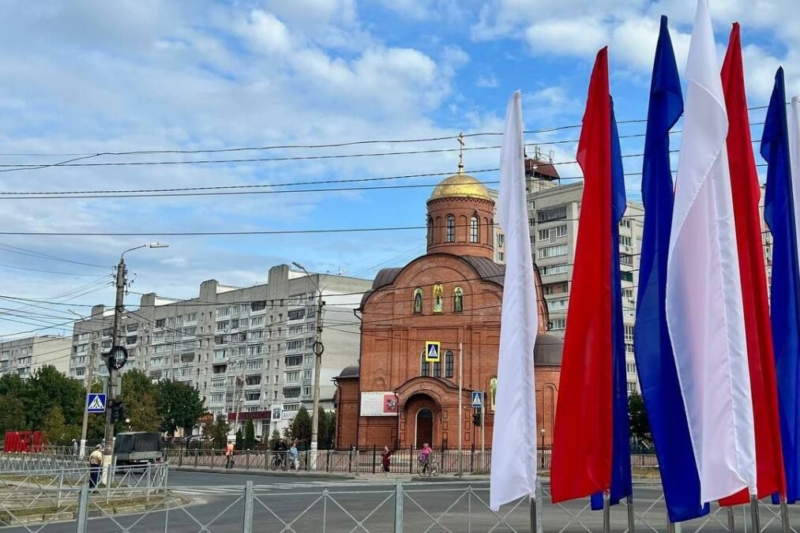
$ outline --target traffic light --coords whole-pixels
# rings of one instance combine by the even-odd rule
[[[473,415],[473,425],[478,427],[481,426],[481,413],[476,411]]]
[[[124,407],[122,401],[118,400],[113,400],[110,407],[111,409],[111,418],[113,423],[116,423],[120,421],[124,421],[126,418]]]

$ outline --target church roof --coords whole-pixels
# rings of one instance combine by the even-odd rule
[[[492,197],[484,184],[477,179],[467,174],[459,172],[441,181],[434,189],[429,201],[444,198],[476,198],[493,201]]]
[[[476,272],[481,280],[494,282],[502,287],[504,283],[505,266],[496,263],[490,259],[482,257],[472,256],[452,256],[463,260],[470,264]],[[372,289],[364,294],[361,301],[361,307],[366,301],[371,293],[383,287],[392,285],[405,267],[394,267],[380,270],[373,281]]]

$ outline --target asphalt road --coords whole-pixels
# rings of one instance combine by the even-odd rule
[[[242,485],[249,480],[254,482],[254,532],[291,531],[302,533],[367,531],[371,533],[392,533],[394,524],[395,502],[393,481],[387,484],[366,480],[311,480],[292,477],[198,472],[170,472],[170,483],[174,492],[188,502],[185,508],[119,517],[90,519],[90,533],[145,532],[189,532],[238,533],[242,531],[244,501]],[[404,483],[405,496],[403,506],[405,532],[487,532],[529,531],[529,508],[525,502],[514,509],[508,507],[500,510],[508,525],[498,524],[498,518],[488,510],[488,482],[467,483],[435,480],[417,483]],[[587,502],[572,502],[562,507],[554,506],[545,498],[543,520],[544,532],[602,532],[602,512],[582,511]],[[637,519],[636,531],[666,531],[665,512],[659,488],[654,486],[636,486],[636,511],[645,520]],[[683,524],[683,533],[694,533],[702,526],[702,532],[723,532],[727,519],[724,509],[713,518]],[[76,525],[74,521],[32,527],[44,533],[74,533]],[[612,531],[623,532],[627,527],[627,511],[621,506],[612,508]],[[750,531],[749,512],[739,507],[735,512],[737,531]],[[792,523],[800,525],[800,509],[792,509]],[[772,514],[763,507],[761,513],[763,528]],[[780,524],[775,520],[765,531],[780,531]],[[2,531],[24,532],[26,528],[7,528]],[[579,521],[569,522],[579,512]]]

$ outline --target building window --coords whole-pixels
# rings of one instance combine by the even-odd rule
[[[427,226],[427,235],[428,245],[433,244],[434,228],[434,224],[433,219],[432,217],[428,217]]]
[[[452,378],[454,374],[453,363],[454,357],[452,351],[448,350],[445,354],[445,378]]]
[[[567,216],[567,210],[566,206],[561,206],[557,207],[538,211],[537,216],[538,222],[541,223],[556,220],[565,219]]]
[[[632,282],[633,282],[633,273],[631,272],[622,271],[620,274],[621,281]]]
[[[479,217],[473,215],[470,222],[470,243],[479,243],[479,225],[480,227]]]
[[[463,291],[460,287],[456,287],[454,291],[454,312],[458,313],[463,311]]]
[[[556,312],[565,311],[568,306],[568,299],[558,299],[554,300],[547,300],[547,307],[549,312]]]
[[[625,342],[627,342],[632,343],[634,339],[634,326],[632,325],[625,325],[624,328],[624,336]]]
[[[443,288],[441,284],[437,284],[434,286],[433,297],[433,313],[443,313]]]
[[[567,255],[568,251],[566,243],[562,245],[560,245],[543,248],[539,250],[539,258],[547,258]]]
[[[423,350],[421,354],[421,374],[419,374],[423,377],[427,377],[429,374],[429,364],[426,360],[426,354],[424,350]]]
[[[446,220],[446,242],[449,243],[455,242],[455,217],[452,215],[447,215]]]
[[[558,264],[556,265],[549,265],[540,267],[540,272],[541,276],[553,275],[558,274],[567,274],[569,269],[568,264]]]
[[[620,264],[623,265],[629,266],[633,265],[633,256],[630,254],[625,253],[621,253],[620,256]]]
[[[422,313],[422,288],[416,288],[414,292],[414,305],[413,312],[419,314],[417,313]]]
[[[433,363],[433,377],[437,378],[441,378],[441,363],[442,362],[438,361]]]
[[[629,382],[631,381],[627,382],[627,389],[629,394],[637,392],[636,383],[634,382]]]
[[[620,244],[624,246],[631,247],[632,245],[632,238],[629,236],[620,236]]]

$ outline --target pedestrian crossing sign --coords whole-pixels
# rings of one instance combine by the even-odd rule
[[[426,341],[425,346],[425,358],[426,362],[440,362],[440,342],[436,341]]]
[[[106,410],[106,395],[101,393],[91,393],[89,394],[87,411],[90,413],[104,413]]]

